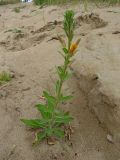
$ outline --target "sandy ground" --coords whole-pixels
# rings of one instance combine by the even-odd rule
[[[120,148],[114,144],[107,141],[107,132],[103,129],[94,115],[89,111],[86,96],[79,87],[78,80],[73,76],[65,86],[65,90],[73,94],[75,98],[70,103],[61,107],[65,110],[69,110],[74,117],[73,128],[74,126],[74,133],[70,141],[66,142],[62,140],[58,142],[53,146],[49,146],[44,142],[33,148],[32,143],[34,139],[34,132],[26,128],[20,121],[20,117],[32,118],[40,116],[34,107],[34,105],[40,101],[40,96],[43,90],[47,89],[52,92],[53,83],[56,77],[55,75],[54,66],[58,65],[62,63],[62,58],[57,52],[60,48],[59,43],[55,40],[50,40],[58,33],[63,34],[61,25],[63,18],[64,11],[69,7],[48,7],[40,9],[41,8],[30,5],[16,5],[0,6],[0,70],[7,70],[14,74],[14,79],[4,86],[0,86],[0,160],[68,160],[120,160]],[[118,7],[110,8],[96,9],[95,12],[99,15],[93,14],[90,16],[81,16],[83,10],[82,5],[72,6],[75,10],[77,22],[76,29],[76,35],[77,37],[81,36],[83,41],[85,36],[93,31],[106,26],[108,22],[103,21],[99,16],[100,11],[104,15],[106,12],[109,20],[111,16],[115,18],[116,14],[120,13],[120,11]],[[17,6],[20,7],[20,13],[15,13],[12,9]],[[94,9],[91,7],[90,12]]]

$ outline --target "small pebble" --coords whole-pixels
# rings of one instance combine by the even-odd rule
[[[76,156],[79,154],[75,153],[75,157]]]
[[[113,143],[114,143],[113,140],[113,139],[112,135],[108,134],[107,137],[108,142]]]
[[[29,87],[25,87],[27,88],[23,88],[23,91],[26,91],[32,89]]]

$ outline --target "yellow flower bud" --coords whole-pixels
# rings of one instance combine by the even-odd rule
[[[73,54],[74,54],[79,44],[80,40],[79,38],[76,42],[77,43],[73,43],[70,47],[70,53]]]
[[[70,53],[74,54],[74,53],[77,48],[77,44],[75,43],[73,43],[70,47]]]

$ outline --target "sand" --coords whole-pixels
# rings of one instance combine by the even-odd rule
[[[105,27],[114,20],[116,23],[116,30],[118,30],[117,25],[120,21],[115,21],[116,15],[120,14],[119,7],[115,7],[95,9],[91,6],[89,12],[84,14],[83,5],[59,7],[54,6],[42,8],[34,6],[31,4],[26,5],[24,4],[16,4],[14,5],[0,6],[0,71],[4,70],[8,71],[14,75],[14,78],[8,83],[0,87],[0,160],[74,160],[120,160],[120,148],[114,143],[107,140],[108,131],[102,127],[95,114],[91,112],[88,103],[88,98],[86,92],[82,90],[79,84],[80,80],[75,75],[64,85],[65,91],[72,93],[75,98],[66,105],[60,107],[66,111],[70,111],[74,118],[72,125],[74,129],[74,132],[70,141],[65,142],[64,139],[57,142],[52,146],[48,146],[45,140],[37,146],[32,147],[32,143],[34,140],[34,136],[35,132],[28,129],[21,123],[20,118],[35,118],[39,116],[39,114],[34,106],[41,101],[40,98],[44,89],[48,89],[51,93],[54,85],[53,83],[56,78],[54,67],[62,63],[62,58],[59,54],[60,46],[58,42],[53,38],[59,33],[64,36],[62,29],[62,24],[64,12],[66,9],[71,8],[75,10],[77,22],[75,34],[76,38],[81,37],[82,39],[81,44],[85,45],[84,41],[87,35],[88,36],[93,32],[100,34],[99,30]],[[20,13],[16,13],[12,10],[16,7],[20,7]],[[98,15],[102,12],[103,17],[107,16],[107,21],[104,20]],[[82,54],[79,47],[79,53],[81,57]],[[111,28],[106,32],[112,32]],[[95,14],[91,15],[91,11]],[[112,13],[112,19],[110,18]],[[114,35],[118,37],[118,34]]]

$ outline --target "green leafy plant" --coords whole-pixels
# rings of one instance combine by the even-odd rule
[[[19,3],[21,1],[19,0],[0,0],[0,5],[4,5],[11,4]]]
[[[4,71],[1,73],[0,74],[0,85],[11,80],[12,78],[10,74]]]
[[[9,29],[5,31],[5,33],[9,32],[18,33],[22,33],[23,31],[22,30],[18,28],[13,28],[15,29]]]
[[[75,4],[81,2],[80,0],[33,0],[34,4],[39,5],[43,5],[41,6],[48,5],[59,5],[72,4],[70,3]]]
[[[36,5],[50,5],[63,4],[68,2],[68,0],[33,0]]]
[[[72,97],[71,95],[67,95],[67,96],[62,93],[62,87],[64,82],[70,77],[71,73],[69,73],[69,65],[71,64],[72,60],[72,58],[76,52],[76,49],[80,41],[80,39],[78,39],[76,43],[72,43],[73,38],[74,34],[75,23],[74,20],[74,12],[70,10],[68,12],[67,10],[64,16],[64,30],[67,37],[67,46],[66,43],[60,36],[58,36],[58,40],[59,40],[62,46],[62,55],[64,59],[64,64],[60,66],[57,67],[58,80],[56,81],[55,88],[55,94],[54,96],[49,93],[48,91],[44,91],[43,93],[43,97],[44,97],[46,103],[42,104],[44,103],[37,104],[36,107],[40,113],[42,118],[40,119],[32,119],[28,120],[26,119],[21,119],[22,123],[23,122],[29,127],[36,129],[41,129],[41,130],[37,132],[35,142],[41,141],[41,140],[46,138],[49,139],[54,139],[64,137],[64,130],[63,126],[68,124],[74,119],[70,116],[69,112],[65,112],[58,109],[58,105],[71,99]]]
[[[86,12],[88,8],[88,4],[91,3],[95,3],[96,5],[100,4],[104,4],[104,3],[112,5],[110,4],[119,4],[120,2],[120,0],[33,0],[34,4],[39,5],[43,5],[41,6],[48,5],[55,5],[72,3],[72,4],[76,3],[80,3],[84,5],[85,10]]]
[[[14,12],[19,13],[20,13],[20,8],[19,7],[15,7],[13,10]]]

